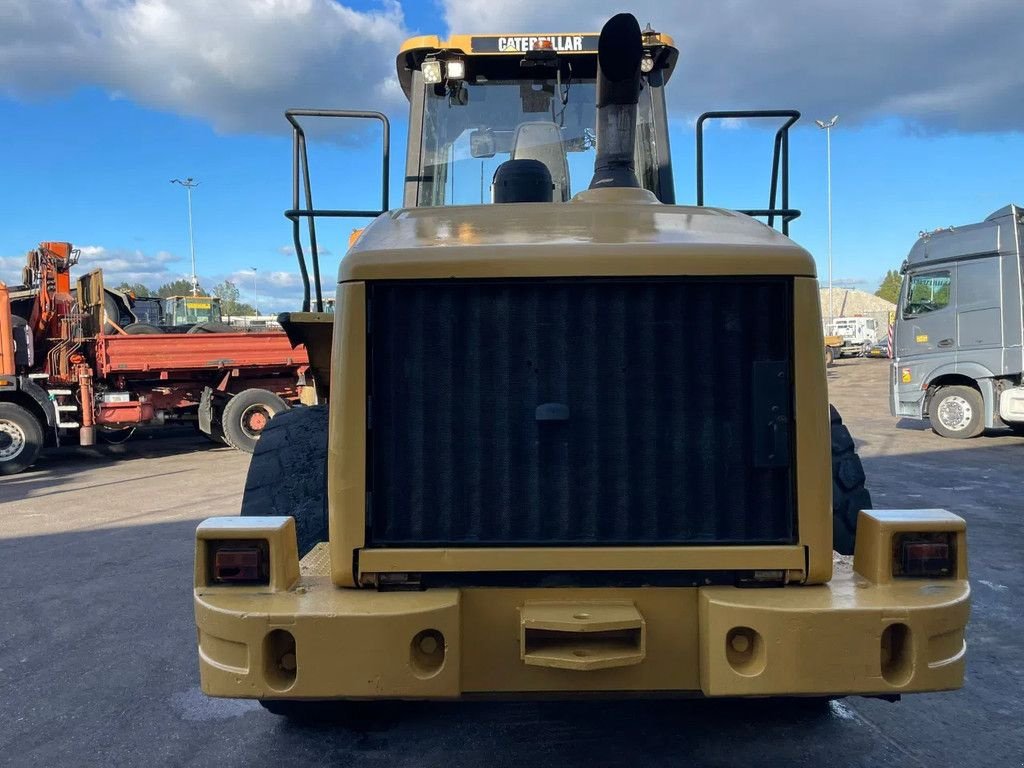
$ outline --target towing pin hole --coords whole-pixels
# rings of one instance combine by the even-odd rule
[[[443,634],[435,629],[427,629],[421,631],[414,636],[410,644],[410,662],[413,673],[422,680],[435,676],[441,670],[444,664],[446,648]]]

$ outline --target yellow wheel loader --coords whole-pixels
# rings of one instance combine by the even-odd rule
[[[706,113],[696,127],[723,116],[783,119],[776,137],[769,207],[741,212],[703,206],[703,159],[698,155],[698,206],[676,205],[664,92],[678,57],[672,40],[624,14],[613,17],[599,34],[424,36],[406,42],[397,58],[397,74],[411,107],[402,209],[388,210],[388,122],[378,113],[292,110],[295,172],[291,218],[303,276],[309,276],[299,226],[308,225],[312,278],[307,277],[304,310],[281,318],[292,340],[307,346],[320,404],[282,413],[269,424],[253,456],[240,517],[208,518],[196,530],[194,593],[202,689],[211,696],[255,698],[276,714],[301,715],[317,702],[476,697],[608,696],[881,696],[959,688],[963,681],[969,600],[965,522],[943,510],[872,510],[852,438],[827,398],[819,293],[813,258],[788,238],[788,130],[797,112]],[[316,208],[311,198],[304,121],[319,116],[378,121],[384,131],[381,208],[361,211]],[[334,313],[324,313],[314,220],[327,216],[374,216],[340,262]]]

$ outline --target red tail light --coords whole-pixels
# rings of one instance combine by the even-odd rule
[[[894,537],[894,550],[893,575],[898,577],[937,578],[955,577],[956,573],[956,559],[955,534],[946,532],[912,534],[912,533],[900,534]]]
[[[209,541],[208,549],[209,584],[265,585],[269,583],[269,547],[266,540]]]

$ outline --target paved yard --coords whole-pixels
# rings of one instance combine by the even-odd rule
[[[25,475],[0,480],[0,580],[4,594],[0,648],[0,764],[33,766],[244,765],[516,766],[623,765],[787,765],[1020,766],[1024,760],[1024,675],[1021,670],[1024,533],[1020,487],[1024,439],[992,434],[967,442],[941,440],[921,425],[889,418],[885,397],[885,361],[843,361],[830,372],[831,396],[859,441],[876,507],[947,507],[969,519],[974,606],[966,687],[957,693],[909,697],[899,704],[853,698],[835,703],[825,716],[781,710],[769,702],[661,701],[426,704],[406,707],[396,721],[351,730],[337,725],[298,727],[273,717],[253,703],[208,700],[198,692],[190,591],[193,528],[201,517],[237,512],[248,457],[187,434],[138,440],[116,449],[57,451]]]

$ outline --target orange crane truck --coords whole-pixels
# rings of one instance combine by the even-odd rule
[[[314,397],[304,348],[293,348],[283,332],[127,335],[122,326],[129,308],[120,304],[116,293],[104,289],[101,270],[88,273],[72,289],[70,271],[79,253],[67,242],[46,242],[29,252],[20,287],[0,284],[0,475],[15,474],[33,465],[47,441],[58,445],[72,439],[82,445],[92,445],[100,433],[122,434],[133,427],[192,421],[207,435],[250,453],[270,418],[307,396]]]

